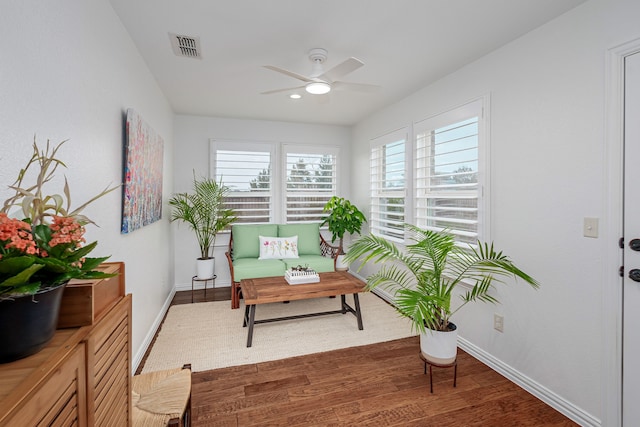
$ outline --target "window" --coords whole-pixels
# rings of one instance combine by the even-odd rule
[[[273,191],[272,160],[274,156],[271,149],[257,144],[244,146],[243,148],[225,149],[227,144],[219,144],[219,148],[214,151],[214,163],[216,180],[221,180],[230,190],[227,200],[227,206],[235,211],[240,223],[251,223],[272,222]]]
[[[305,150],[300,147],[286,145],[284,149],[286,162],[285,168],[286,172],[285,195],[285,218],[287,223],[302,222],[321,222],[326,215],[322,211],[324,206],[336,192],[337,168],[335,150],[320,150],[309,148]]]
[[[404,239],[406,184],[407,184],[405,147],[407,138],[407,129],[388,134],[373,140],[371,144],[370,170],[371,198],[370,229],[372,233],[401,243]]]
[[[322,210],[327,201],[338,192],[338,147],[326,146],[307,146],[300,144],[258,143],[213,140],[211,144],[212,160],[212,174],[231,189],[227,201],[230,208],[234,209],[240,223],[259,223],[276,222],[283,223],[306,222],[321,222],[325,215]]]
[[[422,228],[437,230],[445,229],[454,234],[459,242],[475,244],[479,237],[479,206],[481,185],[479,179],[479,119],[482,113],[481,102],[477,101],[454,110],[423,121],[414,125],[415,139],[414,157],[415,165],[415,224]]]

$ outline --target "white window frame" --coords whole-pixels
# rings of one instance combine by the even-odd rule
[[[270,188],[268,192],[262,192],[254,194],[257,197],[266,193],[270,197],[269,210],[269,217],[267,222],[273,222],[276,214],[274,211],[279,206],[277,198],[277,192],[275,188],[277,185],[277,172],[274,163],[277,164],[277,148],[274,144],[250,142],[244,142],[225,140],[210,140],[210,177],[217,177],[217,170],[216,170],[218,150],[241,152],[262,152],[269,153],[271,169]],[[229,194],[230,196],[245,197],[250,197],[252,194],[242,191],[234,192],[232,188]],[[224,185],[225,181],[224,176],[221,177]]]
[[[490,240],[489,201],[489,181],[487,172],[489,167],[488,108],[488,95],[413,124],[413,148],[414,158],[413,167],[415,178],[412,182],[413,188],[412,194],[416,201],[412,216],[413,223],[422,228],[430,228],[418,212],[420,208],[419,199],[424,198],[424,189],[418,187],[418,182],[421,178],[420,161],[418,154],[418,136],[426,132],[438,129],[473,118],[478,117],[477,149],[478,153],[477,189],[470,191],[460,191],[456,194],[444,192],[439,193],[446,197],[456,195],[462,197],[477,198],[477,237],[468,236],[481,241]]]
[[[270,192],[271,202],[269,223],[286,223],[287,184],[286,153],[303,154],[328,154],[334,156],[336,160],[336,166],[334,188],[334,194],[338,194],[340,189],[341,171],[339,162],[340,154],[340,146],[328,144],[324,145],[317,145],[275,142],[267,141],[254,141],[219,139],[210,139],[210,158],[209,171],[210,177],[216,177],[217,150],[269,152],[271,157],[271,185]],[[238,191],[237,195],[245,195]]]
[[[323,220],[313,221],[304,220],[300,221],[287,221],[288,214],[287,210],[288,206],[289,189],[287,183],[287,158],[289,154],[314,155],[331,155],[334,159],[334,173],[331,192],[327,192],[326,202],[333,196],[338,194],[338,183],[340,172],[339,158],[340,148],[337,146],[314,146],[286,143],[282,144],[281,167],[282,177],[281,181],[282,207],[282,222],[287,222],[291,223],[298,222],[320,222]],[[304,193],[306,192],[297,193],[297,195],[304,195],[313,196],[313,191]],[[327,215],[319,212],[319,216],[323,218]]]
[[[407,220],[407,216],[412,210],[407,208],[410,203],[407,190],[412,178],[409,165],[408,156],[410,152],[409,128],[405,127],[388,133],[372,139],[370,143],[370,212],[369,225],[371,233],[402,244],[405,239],[404,224]],[[385,147],[402,141],[404,145],[404,186],[394,190],[390,190],[383,184],[386,182],[383,175],[385,166],[382,158],[375,152]],[[396,224],[400,229],[393,229],[387,226],[391,221],[384,218],[385,212],[381,206],[380,200],[389,198],[404,198],[404,203],[402,215],[403,219]]]

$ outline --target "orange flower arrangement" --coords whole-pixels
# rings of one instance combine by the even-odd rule
[[[107,188],[80,207],[72,211],[69,207],[70,194],[68,184],[65,177],[64,197],[58,194],[43,195],[43,186],[52,179],[58,166],[66,167],[63,162],[56,158],[57,151],[66,140],[52,148],[48,141],[45,150],[40,150],[34,140],[33,149],[33,156],[21,171],[15,183],[8,187],[15,191],[15,195],[5,201],[0,213],[0,299],[36,293],[40,289],[59,286],[74,278],[91,279],[111,276],[94,269],[109,257],[91,258],[86,256],[96,247],[97,241],[87,245],[84,237],[85,225],[93,222],[79,212],[87,205],[119,187]],[[29,168],[34,165],[39,166],[35,185],[24,187],[23,182]],[[23,213],[23,219],[9,217],[8,211],[16,208]],[[63,206],[66,198],[67,206]]]

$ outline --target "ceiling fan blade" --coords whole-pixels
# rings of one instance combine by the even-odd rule
[[[271,94],[278,93],[295,90],[303,89],[306,86],[299,86],[297,87],[285,88],[281,89],[277,89],[264,92],[260,93],[266,95]]]
[[[364,65],[364,63],[356,58],[352,57],[335,66],[318,77],[320,80],[329,79],[330,81],[334,81],[343,76],[352,72],[356,70]]]
[[[263,67],[283,74],[284,74],[302,81],[305,82],[309,82],[313,81],[313,80],[307,77],[297,73],[281,68],[274,66],[266,65]]]
[[[349,90],[363,92],[374,92],[380,89],[380,86],[369,84],[342,82],[339,81],[332,84],[332,88],[336,90]]]

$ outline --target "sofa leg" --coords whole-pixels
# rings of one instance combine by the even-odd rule
[[[239,307],[239,302],[241,289],[238,282],[232,282],[231,293],[231,308],[234,309],[238,309]]]

